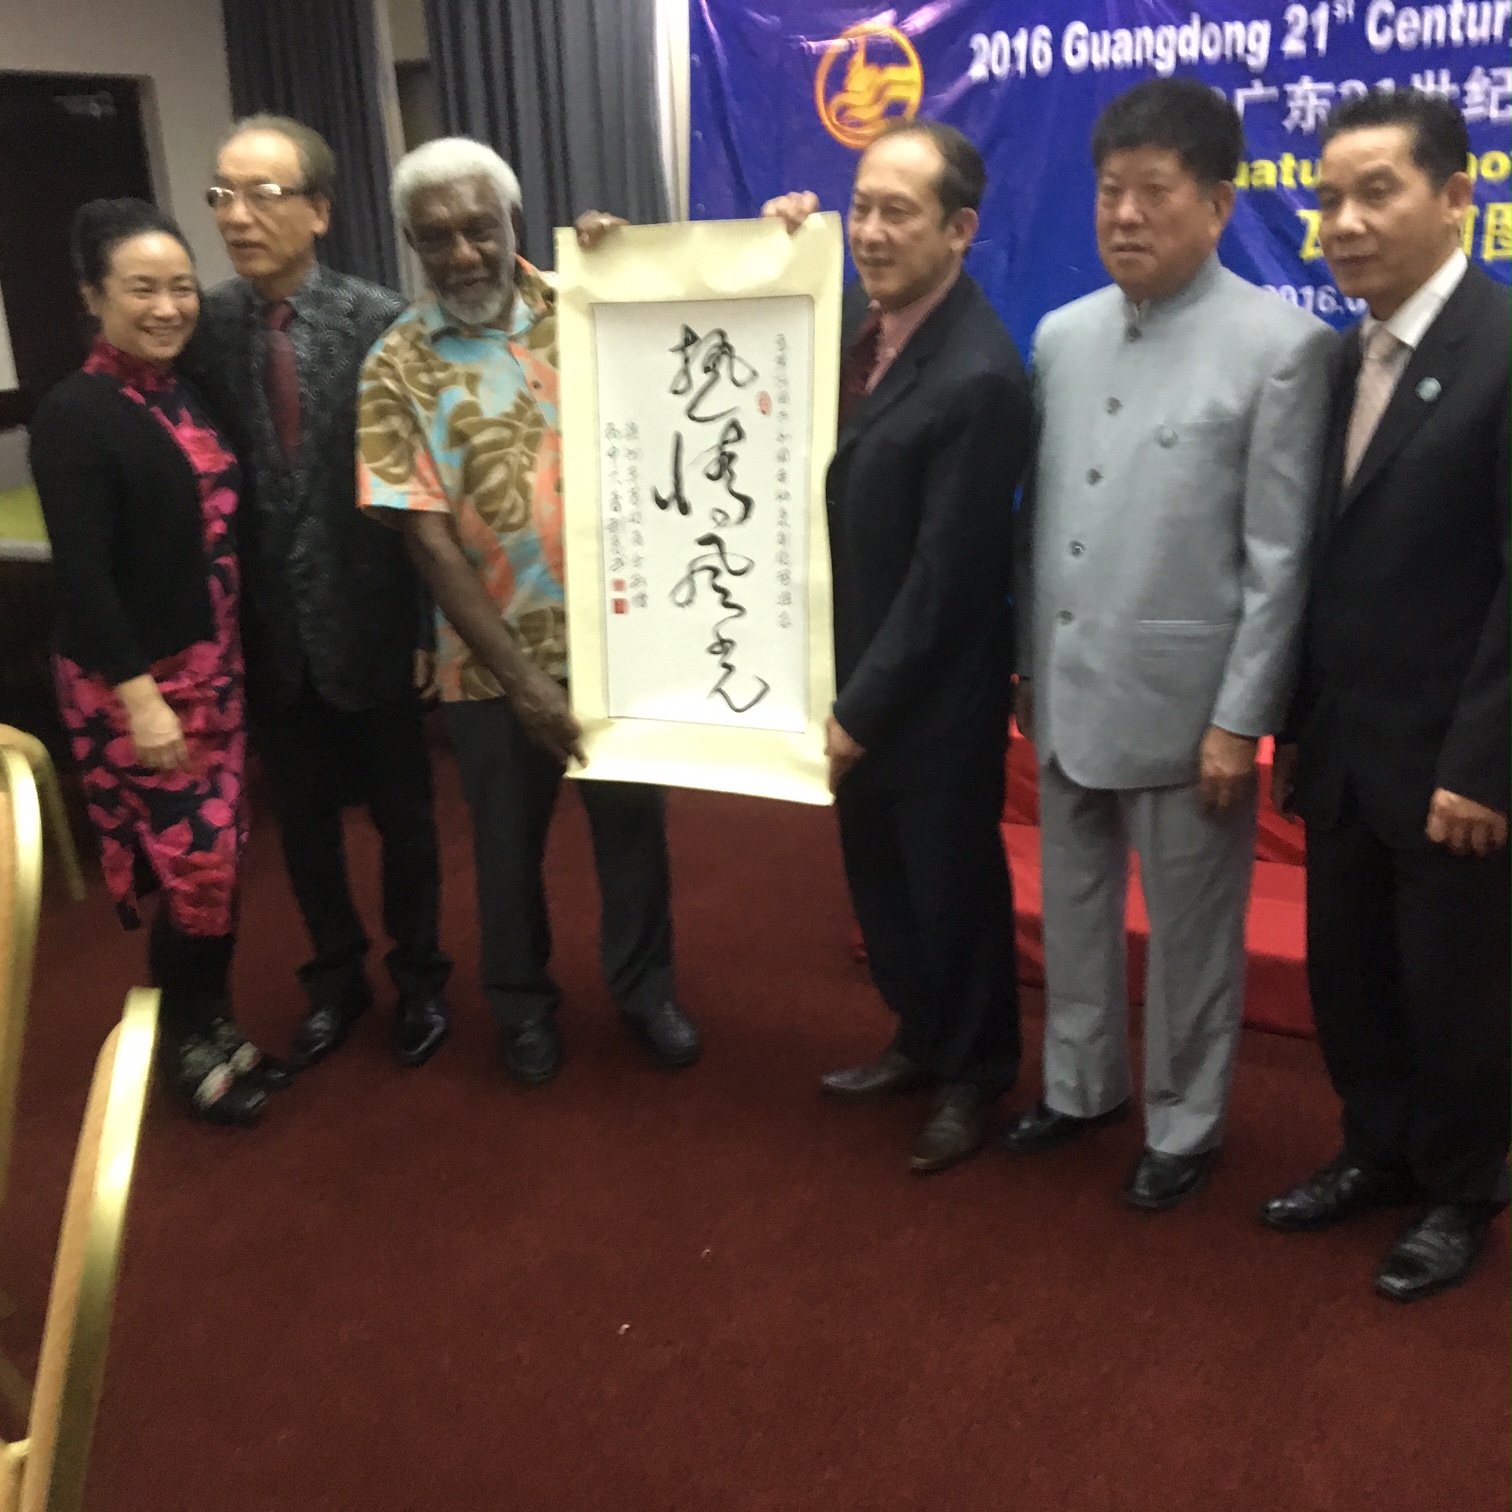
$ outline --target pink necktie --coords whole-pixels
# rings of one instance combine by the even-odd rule
[[[1402,344],[1383,323],[1375,327],[1365,345],[1346,441],[1344,480],[1346,487],[1353,477],[1388,404],[1396,383],[1395,359]]]
[[[266,316],[268,335],[264,378],[266,394],[273,426],[286,460],[291,467],[297,463],[301,438],[301,410],[296,355],[287,329],[295,317],[294,307],[287,300],[269,307]]]

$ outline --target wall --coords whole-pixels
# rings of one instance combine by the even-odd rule
[[[209,286],[230,275],[231,270],[211,214],[203,199],[214,151],[232,116],[219,0],[0,0],[0,69],[125,75],[147,80],[143,93],[144,126],[157,199],[177,218],[196,253],[202,279]]]
[[[0,393],[16,390],[17,378],[4,304],[3,291],[0,291]]]
[[[387,6],[394,61],[400,63],[422,61],[429,57],[429,49],[423,0],[387,0]]]
[[[690,62],[688,0],[656,0],[655,11],[658,97],[660,130],[660,150],[672,219],[689,219],[689,195],[688,191]]]

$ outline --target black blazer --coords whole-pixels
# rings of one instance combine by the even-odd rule
[[[124,394],[112,378],[80,371],[61,381],[43,398],[30,423],[30,461],[50,539],[57,594],[57,644],[64,655],[115,685],[147,672],[152,662],[214,636],[199,485],[188,458],[154,414]]]
[[[325,701],[350,713],[401,697],[411,687],[413,651],[430,637],[422,595],[400,534],[361,514],[356,503],[356,435],[359,374],[368,350],[405,307],[405,301],[390,290],[319,266],[293,300],[302,327],[298,338],[302,444],[297,467],[290,468],[276,439],[264,394],[262,306],[249,283],[236,278],[204,296],[199,326],[181,362],[222,418],[247,475],[240,527],[243,581],[242,618],[249,694],[255,711],[287,707],[308,677]]]
[[[1033,421],[1027,377],[1013,341],[976,283],[963,273],[841,430],[826,484],[833,581],[837,721],[869,753],[864,767],[871,777],[906,779],[966,744],[1002,753],[1013,659],[1010,594],[1014,495],[1030,453]],[[849,344],[867,309],[864,293],[854,284],[846,293],[844,341]]]
[[[1341,488],[1345,439],[1361,357],[1358,329],[1343,333],[1338,351],[1300,690],[1289,725],[1301,744],[1296,805],[1309,824],[1334,823],[1346,784],[1351,785],[1367,819],[1388,844],[1421,845],[1432,792],[1440,786],[1506,813],[1509,805],[1509,535],[1509,347],[1512,343],[1512,308],[1507,291],[1472,265],[1412,355],[1349,487]]]

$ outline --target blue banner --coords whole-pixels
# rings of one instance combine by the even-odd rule
[[[1503,282],[1512,267],[1509,130],[1512,114],[1512,0],[1457,0],[1417,6],[1396,0],[1319,0],[1312,4],[1254,0],[1208,0],[1203,10],[1161,0],[929,0],[913,9],[877,10],[833,0],[691,0],[690,208],[697,219],[755,215],[764,200],[789,190],[814,189],[826,209],[845,209],[858,153],[889,118],[920,113],[958,126],[983,150],[989,176],[981,233],[967,263],[1025,351],[1044,313],[1107,282],[1095,250],[1090,134],[1097,113],[1115,96],[1147,76],[1193,75],[1228,95],[1242,114],[1247,144],[1235,213],[1219,251],[1227,267],[1342,326],[1357,315],[1333,285],[1317,241],[1317,129],[1335,103],[1370,87],[1417,88],[1453,99],[1469,123],[1476,200],[1464,232],[1467,253]]]

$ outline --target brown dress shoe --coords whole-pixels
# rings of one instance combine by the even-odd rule
[[[981,1087],[970,1084],[944,1084],[938,1091],[934,1107],[917,1140],[910,1162],[912,1170],[921,1174],[943,1171],[976,1153],[986,1142],[992,1099]]]
[[[890,1048],[870,1062],[826,1074],[821,1079],[821,1091],[832,1096],[854,1099],[871,1098],[910,1092],[925,1086],[929,1079],[926,1073],[896,1049]]]

